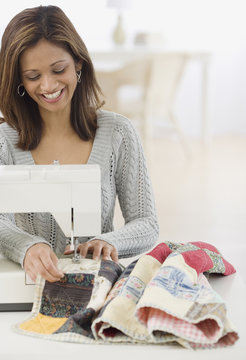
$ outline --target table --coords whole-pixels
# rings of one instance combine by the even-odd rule
[[[211,137],[211,119],[210,115],[211,111],[211,73],[210,69],[211,67],[212,53],[205,51],[194,51],[183,49],[170,49],[158,47],[138,46],[126,47],[116,47],[104,49],[91,49],[89,52],[95,66],[95,70],[104,71],[114,70],[123,64],[134,61],[145,59],[154,59],[158,56],[163,56],[172,54],[185,57],[186,62],[198,61],[201,66],[201,70],[202,74],[201,79],[201,134],[202,140],[206,143],[210,141]],[[176,86],[180,85],[177,82]]]
[[[11,330],[11,326],[26,319],[28,314],[25,312],[6,312],[0,313],[0,359],[5,360],[52,359],[52,360],[75,359],[115,359],[113,358],[128,360],[141,358],[141,360],[159,359],[186,360],[198,359],[221,360],[245,360],[246,352],[246,313],[245,309],[246,299],[246,287],[239,274],[237,273],[226,277],[219,275],[210,277],[210,282],[213,288],[220,294],[227,304],[228,314],[229,319],[233,323],[239,334],[240,338],[235,345],[225,348],[209,350],[187,350],[182,348],[169,345],[99,345],[67,343],[58,342],[19,335]]]

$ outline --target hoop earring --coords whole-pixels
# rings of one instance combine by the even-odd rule
[[[80,83],[81,83],[81,69],[80,71],[76,73],[77,78],[77,82]]]
[[[23,85],[21,83],[19,86],[18,84],[17,91],[18,95],[22,97],[25,95],[25,89]],[[23,87],[23,91],[21,92],[20,93],[20,88]]]

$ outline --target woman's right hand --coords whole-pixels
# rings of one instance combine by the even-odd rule
[[[36,281],[37,274],[39,274],[46,280],[52,282],[59,281],[64,274],[57,268],[58,258],[50,247],[49,245],[43,243],[39,243],[32,246],[27,250],[24,261],[24,270],[33,281]]]

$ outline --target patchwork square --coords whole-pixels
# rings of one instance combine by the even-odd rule
[[[72,315],[86,307],[90,299],[93,287],[94,281],[94,274],[79,274],[65,274],[64,276],[60,281],[52,283],[46,281],[44,287],[42,296],[40,309],[40,313],[48,316],[57,317],[68,317]]]
[[[135,276],[130,276],[122,288],[119,294],[120,295],[127,298],[132,300],[133,302],[137,303],[140,298],[142,295],[145,288],[145,286],[144,282],[137,277]]]

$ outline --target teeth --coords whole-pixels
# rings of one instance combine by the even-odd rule
[[[51,94],[43,94],[44,97],[48,99],[54,99],[58,97],[60,96],[58,95],[60,95],[62,90],[60,90],[56,92]]]

